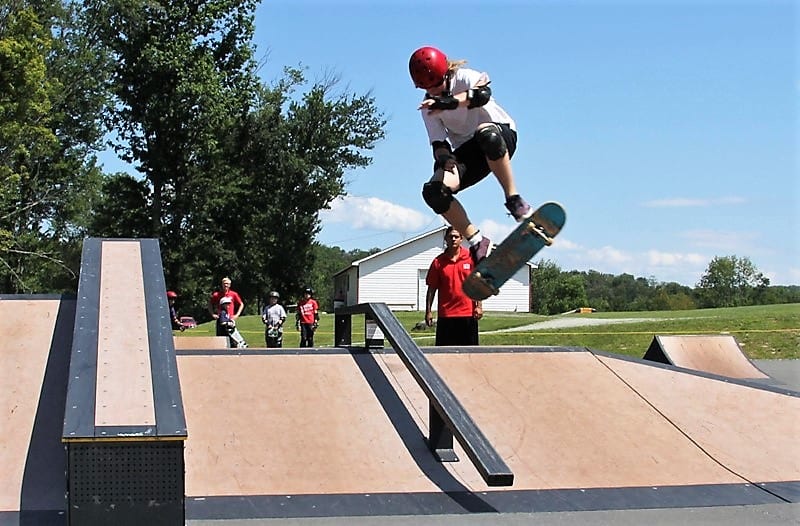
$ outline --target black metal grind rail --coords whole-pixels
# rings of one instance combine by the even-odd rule
[[[428,446],[440,461],[457,461],[453,448],[453,435],[458,440],[488,486],[512,486],[514,475],[509,468],[419,348],[385,303],[366,303],[356,305],[337,308],[335,312],[335,345],[339,347],[350,347],[352,340],[351,317],[355,314],[362,314],[373,320],[379,326],[399,357],[406,366],[429,400],[429,431]]]

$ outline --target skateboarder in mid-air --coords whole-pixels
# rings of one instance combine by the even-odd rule
[[[533,214],[532,208],[517,192],[510,160],[516,150],[517,138],[516,126],[513,120],[493,98],[488,74],[463,67],[466,61],[449,61],[443,52],[433,47],[422,47],[413,53],[409,62],[410,75],[416,87],[425,90],[425,98],[419,106],[432,148],[435,161],[433,177],[423,186],[422,194],[425,201],[436,213],[441,215],[467,239],[473,259],[477,263],[488,255],[492,246],[490,240],[471,223],[464,208],[454,196],[458,192],[479,182],[492,171],[505,193],[505,206],[516,221],[522,221]]]

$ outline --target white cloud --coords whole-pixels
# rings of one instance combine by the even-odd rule
[[[661,267],[690,265],[688,266],[705,265],[708,261],[707,256],[694,253],[674,253],[662,252],[655,250],[651,250],[646,253],[649,265]]]
[[[609,246],[605,246],[598,249],[590,249],[586,250],[586,255],[589,261],[617,264],[630,262],[635,259],[632,255],[621,250]]]
[[[511,222],[503,222],[503,223],[487,219],[479,223],[478,226],[482,234],[489,238],[493,243],[498,244],[503,240],[516,228],[516,224]]]
[[[697,281],[704,270],[709,260],[707,256],[692,252],[666,252],[653,249],[641,251],[631,251],[607,245],[599,248],[585,247],[567,241],[567,250],[558,250],[559,244],[553,244],[553,252],[541,253],[544,257],[554,260],[562,270],[595,271],[615,275],[626,274],[646,278],[654,277],[658,282],[669,282],[673,281],[686,285],[693,286]]]
[[[755,232],[730,232],[714,230],[707,230],[699,229],[684,232],[681,236],[689,241],[693,246],[718,250],[724,250],[739,253],[752,248],[752,242],[759,238]]]
[[[557,237],[554,242],[552,246],[554,250],[572,251],[576,251],[583,250],[582,246],[567,239],[562,237]]]
[[[783,284],[787,285],[792,284],[796,285],[800,284],[800,268],[794,267],[790,267],[785,275],[771,276],[771,284]]]
[[[332,201],[330,210],[323,210],[320,214],[321,219],[327,223],[343,223],[355,229],[389,230],[400,232],[415,232],[425,227],[431,223],[431,217],[416,210],[404,207],[375,197],[366,197],[346,196]]]
[[[737,196],[725,196],[722,197],[706,199],[692,198],[670,198],[657,200],[653,200],[643,203],[643,206],[653,208],[673,208],[696,207],[706,207],[722,205],[736,205],[745,203],[747,199]]]

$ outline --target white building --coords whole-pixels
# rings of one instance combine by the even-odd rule
[[[346,305],[365,303],[385,303],[393,310],[415,310],[424,311],[427,286],[425,282],[428,269],[433,259],[444,251],[444,233],[446,225],[435,230],[425,233],[355,262],[334,276],[334,298]],[[485,300],[482,307],[487,311],[506,311],[529,312],[531,303],[530,292],[530,271],[533,266],[530,262],[513,276],[501,289],[500,293]]]

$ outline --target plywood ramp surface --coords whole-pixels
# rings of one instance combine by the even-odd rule
[[[610,367],[639,394],[712,457],[736,473],[753,482],[800,481],[800,398],[666,369],[610,358],[599,358]]]
[[[44,378],[61,300],[0,300],[0,308],[4,314],[0,318],[0,332],[3,336],[0,351],[2,362],[0,369],[0,403],[2,407],[2,439],[0,443],[0,472],[2,479],[0,486],[0,511],[15,511],[20,509],[21,488]]]
[[[373,357],[366,355],[198,355],[177,356],[188,429],[186,448],[186,496],[231,495],[409,492],[463,490],[430,455],[417,428],[401,418],[392,422],[365,377],[382,378]]]
[[[102,245],[102,270],[100,280],[100,314],[97,341],[97,372],[95,426],[128,426],[155,425],[155,415],[151,366],[142,269],[141,246],[137,241],[104,241]]]
[[[727,335],[699,336],[695,335],[677,336],[664,336],[658,335],[655,339],[660,346],[669,363],[676,366],[733,378],[749,379],[763,378],[769,377],[761,371],[746,357],[733,336]]]
[[[228,338],[224,336],[187,336],[183,337],[173,336],[175,350],[209,350],[224,349],[228,348]]]
[[[509,353],[429,354],[429,359],[515,474],[514,489],[612,488],[618,487],[740,483],[745,482],[713,461],[620,380],[589,352],[554,352],[532,353]],[[395,355],[384,355],[384,359],[404,392],[409,393],[418,413],[427,415],[427,399],[414,394],[418,389]],[[468,461],[451,466],[475,490],[488,490]]]
[[[652,487],[800,480],[793,444],[797,444],[797,398],[641,364],[599,357],[589,352],[429,353],[428,358],[515,474],[514,490]],[[423,492],[504,490],[487,487],[460,447],[456,447],[462,462],[443,464],[434,463],[422,437],[427,435],[428,402],[396,355],[335,354],[181,355],[178,359],[189,432],[186,454],[188,496]],[[747,423],[741,416],[762,412]]]

